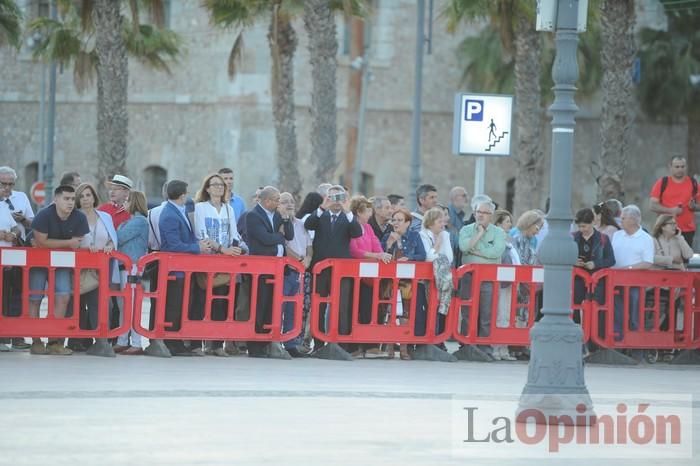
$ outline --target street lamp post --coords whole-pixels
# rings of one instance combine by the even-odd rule
[[[551,0],[547,6],[554,9],[554,26],[556,33],[556,56],[552,71],[555,99],[550,108],[552,116],[552,149],[550,183],[551,207],[547,217],[550,227],[549,233],[541,247],[539,257],[544,266],[544,300],[541,320],[534,325],[530,333],[531,351],[527,382],[522,392],[518,411],[536,409],[546,414],[557,415],[572,415],[571,419],[580,419],[584,417],[575,409],[585,407],[586,418],[593,413],[592,402],[585,384],[582,357],[583,334],[580,326],[574,323],[570,317],[571,301],[572,267],[576,260],[578,251],[570,235],[572,168],[575,116],[578,108],[574,100],[575,86],[579,73],[577,61],[579,2],[575,0]],[[542,0],[538,6],[542,7],[546,0]]]

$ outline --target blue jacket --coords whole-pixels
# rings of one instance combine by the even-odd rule
[[[426,252],[419,234],[409,229],[403,236],[388,249],[386,246],[390,233],[385,234],[381,242],[383,249],[388,253],[395,257],[406,257],[412,261],[426,261]]]
[[[119,242],[119,246],[118,250],[129,256],[133,261],[137,261],[148,252],[148,242],[149,228],[147,219],[141,213],[136,213],[131,219],[121,224],[117,231],[117,235]]]
[[[167,202],[162,211],[159,220],[159,227],[161,238],[161,251],[199,254],[200,250],[198,241],[190,224],[172,202]]]

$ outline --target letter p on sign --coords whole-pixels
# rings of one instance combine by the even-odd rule
[[[465,100],[465,112],[464,119],[467,121],[483,121],[483,100]]]

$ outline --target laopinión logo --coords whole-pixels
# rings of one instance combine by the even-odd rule
[[[593,409],[563,394],[558,400],[561,406],[575,407],[568,413],[553,408],[519,407],[518,400],[454,399],[452,405],[452,450],[454,455],[476,457],[524,457],[541,458],[545,457],[578,458],[582,457],[601,458],[691,458],[693,437],[692,427],[693,411],[691,396],[643,395],[628,396],[612,395],[595,397]]]

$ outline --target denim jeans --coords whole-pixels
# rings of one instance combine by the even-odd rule
[[[624,306],[624,288],[617,288],[614,297],[614,335],[615,341],[621,341],[624,336],[624,330],[623,320],[624,314],[623,310]],[[636,287],[629,287],[629,328],[634,331],[638,329],[639,317],[640,288]]]

